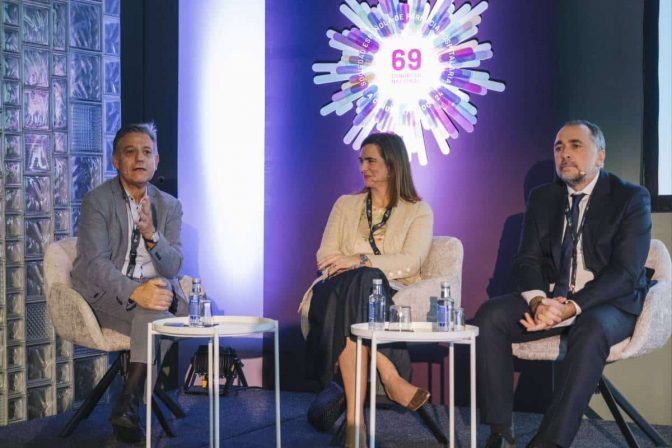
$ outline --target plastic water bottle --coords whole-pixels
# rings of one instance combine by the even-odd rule
[[[202,294],[201,279],[197,277],[192,279],[192,292],[198,294],[199,296]]]
[[[386,315],[386,298],[383,291],[381,279],[373,279],[373,288],[372,293],[369,297],[369,328],[377,330],[383,330],[385,325]]]
[[[454,313],[455,305],[454,300],[451,295],[451,291],[449,283],[446,281],[441,282],[441,299],[445,302],[446,314],[446,331],[453,331],[455,328],[455,324]]]
[[[192,282],[192,290],[189,297],[189,326],[202,326],[201,313],[200,295],[201,291],[201,284],[199,278],[194,278]]]

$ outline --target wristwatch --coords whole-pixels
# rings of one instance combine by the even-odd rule
[[[159,241],[159,236],[158,232],[155,231],[152,235],[150,239],[145,239],[146,242],[150,242],[154,244],[157,244]]]
[[[366,266],[369,261],[369,260],[368,256],[364,254],[360,254],[359,258],[360,260],[359,264],[360,266],[361,267]]]

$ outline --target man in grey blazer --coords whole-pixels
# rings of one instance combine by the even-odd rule
[[[115,436],[130,443],[145,437],[139,423],[138,408],[146,376],[147,362],[147,324],[157,319],[186,314],[186,304],[177,277],[183,258],[180,239],[182,211],[179,200],[149,184],[155,172],[159,161],[154,124],[133,124],[122,127],[115,135],[112,158],[119,175],[85,194],[81,208],[77,246],[77,255],[71,275],[74,287],[89,303],[102,326],[129,335],[131,339],[130,362],[124,387],[113,409],[111,419]]]

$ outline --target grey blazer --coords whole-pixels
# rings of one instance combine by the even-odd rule
[[[138,285],[137,281],[128,278],[121,272],[130,241],[128,231],[128,215],[125,194],[117,176],[87,193],[82,202],[79,219],[77,247],[77,254],[71,275],[74,288],[86,299],[93,308],[112,314],[126,311],[126,306],[131,294]],[[176,294],[184,298],[177,277],[183,258],[180,238],[182,213],[181,204],[177,199],[148,183],[148,193],[151,205],[153,223],[160,236],[158,244],[149,252],[155,267],[159,275],[170,280]]]

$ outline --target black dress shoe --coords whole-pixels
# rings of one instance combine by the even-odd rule
[[[484,448],[515,448],[515,440],[509,442],[504,435],[496,433],[491,433],[485,443]]]
[[[332,382],[318,394],[311,404],[308,410],[307,417],[310,424],[316,429],[323,432],[329,431],[345,410],[346,405],[344,392],[341,386],[335,382]]]
[[[130,363],[128,368],[127,377],[122,390],[112,410],[110,418],[116,438],[125,443],[135,443],[145,439],[145,434],[140,424],[140,420],[138,412],[139,404],[144,386],[146,374],[146,364],[142,363]]]

